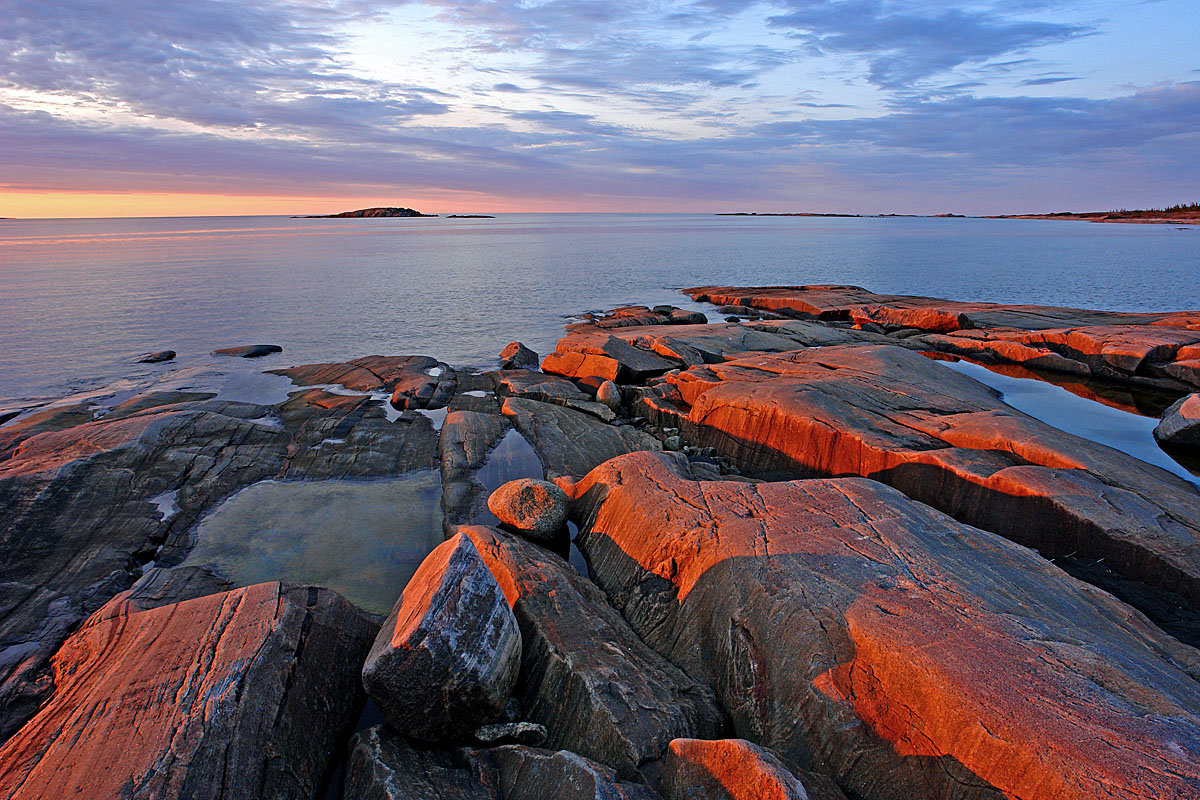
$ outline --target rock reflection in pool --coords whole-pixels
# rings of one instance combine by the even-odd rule
[[[387,614],[424,556],[442,541],[439,474],[433,469],[407,473],[404,478],[365,481],[333,480],[306,482],[265,481],[250,486],[233,495],[199,523],[194,540],[196,544],[184,564],[209,565],[241,586],[279,579],[331,587],[369,613]]]

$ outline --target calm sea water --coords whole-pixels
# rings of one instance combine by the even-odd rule
[[[286,351],[264,366],[384,354],[425,353],[455,365],[490,366],[504,343],[517,338],[542,353],[551,350],[568,315],[633,302],[687,304],[678,287],[706,284],[851,283],[875,290],[966,299],[1135,310],[1200,308],[1200,229],[1033,220],[748,218],[695,215],[512,215],[486,220],[416,219],[307,220],[271,217],[0,221],[0,397],[23,398],[80,392],[198,367],[214,348],[250,343],[279,343]],[[178,363],[151,367],[132,363],[139,353],[170,348],[181,353]]]

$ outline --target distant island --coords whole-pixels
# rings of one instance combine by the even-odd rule
[[[496,217],[492,215],[484,215],[476,214],[472,215],[468,214],[452,214],[445,217],[448,219],[493,219]]]
[[[1144,209],[1095,212],[1061,212],[1038,214],[996,215],[985,218],[1002,219],[1040,219],[1077,220],[1095,222],[1146,223],[1155,224],[1200,224],[1200,203],[1181,204],[1159,209]]]
[[[437,214],[424,214],[411,208],[399,207],[374,207],[334,214],[320,215],[305,215],[296,218],[373,218],[396,217],[437,217]]]
[[[714,214],[717,216],[741,216],[764,217],[828,217],[851,218],[863,216],[858,214],[838,213],[804,212],[776,213],[742,212],[721,212]]]

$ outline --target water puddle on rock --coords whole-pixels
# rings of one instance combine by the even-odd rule
[[[1188,471],[1160,448],[1151,434],[1159,419],[1129,412],[1097,401],[1084,398],[1060,386],[1034,378],[1020,378],[1001,374],[976,363],[937,359],[937,363],[966,375],[1000,392],[1003,401],[1014,408],[1065,432],[1115,449],[1170,472],[1200,488],[1200,477]]]
[[[184,563],[188,565],[214,565],[217,572],[241,585],[280,580],[320,585],[333,589],[364,610],[376,614],[387,614],[421,561],[441,540],[440,479],[436,470],[410,472],[400,479],[291,482],[264,481],[250,486],[233,495],[202,520],[195,531],[195,546]]]

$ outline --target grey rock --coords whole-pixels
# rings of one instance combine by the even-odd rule
[[[665,438],[663,442],[663,449],[669,451],[678,451],[682,450],[684,446],[681,437],[677,435],[672,435]]]
[[[138,359],[139,363],[159,363],[173,360],[177,355],[175,351],[171,350],[164,350],[144,355]]]
[[[502,523],[531,538],[544,541],[553,541],[563,532],[569,509],[569,498],[563,490],[549,481],[524,478],[506,483],[494,491],[488,499],[488,508]]]
[[[472,772],[456,766],[450,754],[440,750],[416,748],[382,725],[358,732],[352,739],[343,796],[349,800],[499,800],[496,794],[484,786]]]
[[[575,753],[566,751],[555,752],[516,745],[472,751],[466,754],[466,759],[482,782],[490,787],[504,800],[657,800],[658,796],[646,786],[620,780],[611,769]]]
[[[362,671],[362,683],[391,726],[408,737],[433,742],[464,740],[478,727],[501,717],[517,678],[521,657],[521,635],[501,589],[467,536],[458,535],[437,547],[419,567],[390,614],[370,650]]]
[[[675,309],[670,312],[669,319],[672,324],[706,324],[708,321],[706,315],[697,311],[688,311],[680,309]]]
[[[224,348],[213,351],[213,355],[217,355],[246,358],[256,358],[276,353],[282,352],[282,347],[270,344],[258,344]]]
[[[502,369],[525,369],[537,366],[540,359],[537,353],[518,341],[512,341],[500,352],[500,360]]]
[[[540,724],[529,722],[504,722],[480,727],[474,734],[475,739],[481,744],[491,746],[517,744],[535,747],[542,745],[547,739],[547,728]]]
[[[1200,393],[1194,393],[1181,398],[1171,405],[1163,414],[1160,422],[1153,431],[1156,440],[1165,445],[1191,448],[1200,447]]]
[[[615,411],[620,408],[622,401],[621,393],[619,388],[613,381],[604,381],[598,388],[596,394],[596,400]]]

